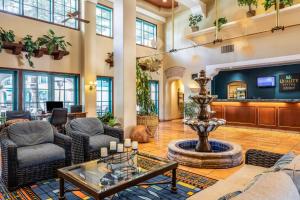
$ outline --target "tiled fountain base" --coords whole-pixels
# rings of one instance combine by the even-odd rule
[[[179,140],[173,141],[169,144],[168,149],[168,159],[177,161],[179,164],[192,167],[203,168],[212,168],[217,169],[234,167],[239,165],[243,162],[242,149],[240,145],[231,142],[220,140],[210,139],[209,141],[214,152],[209,153],[195,152],[194,149],[197,143],[196,139],[192,140]]]

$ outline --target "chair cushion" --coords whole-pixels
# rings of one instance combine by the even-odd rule
[[[44,163],[60,160],[64,160],[65,158],[65,150],[62,148],[52,143],[47,143],[43,144],[38,144],[40,145],[22,147],[18,148],[17,151],[18,166],[21,168],[38,165]]]
[[[76,118],[78,119],[73,119],[70,123],[70,129],[71,127],[72,131],[75,131],[87,134],[91,136],[102,134],[104,133],[104,128],[102,122],[97,118]]]
[[[293,182],[289,176],[283,172],[270,172],[272,173],[267,173],[263,174],[255,184],[250,188],[236,197],[235,197],[231,200],[287,200],[300,200],[299,194],[297,189]]]
[[[109,147],[111,141],[116,141],[118,144],[119,140],[118,138],[115,138],[111,136],[106,135],[102,134],[104,135],[99,135],[91,136],[89,139],[89,145],[90,151],[99,151],[101,147]]]
[[[53,143],[54,141],[54,136],[53,129],[50,123],[49,122],[37,120],[38,121],[23,122],[17,123],[12,125],[8,127],[8,136],[12,141],[16,143],[18,147],[28,146],[46,143]]]
[[[216,200],[221,197],[227,194],[234,192],[243,190],[249,183],[254,177],[263,172],[267,169],[262,167],[250,165],[244,165],[241,169],[229,177],[227,179],[218,181],[217,183],[210,187],[188,198],[188,200],[197,200],[201,199],[208,200]]]

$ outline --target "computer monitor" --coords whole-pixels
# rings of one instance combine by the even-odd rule
[[[47,113],[51,113],[54,108],[63,108],[63,102],[61,101],[47,101],[46,104]]]

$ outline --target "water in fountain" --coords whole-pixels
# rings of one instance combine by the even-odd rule
[[[206,88],[207,83],[210,81],[210,78],[206,77],[206,74],[204,70],[202,70],[199,75],[200,76],[194,80],[199,84],[200,88],[200,90],[199,95],[194,96],[190,97],[198,106],[199,111],[196,119],[190,119],[184,120],[184,123],[189,126],[194,130],[197,132],[199,139],[197,144],[195,148],[195,151],[200,152],[212,152],[213,150],[209,141],[208,140],[209,133],[215,130],[220,126],[225,124],[227,122],[223,119],[212,118],[213,112],[209,112],[208,109],[211,103],[216,97],[217,96],[209,95]]]

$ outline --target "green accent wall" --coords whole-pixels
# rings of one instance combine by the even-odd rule
[[[227,99],[227,84],[233,81],[243,81],[247,83],[247,97],[245,98],[252,99],[260,98],[263,99],[300,99],[300,91],[288,92],[279,92],[279,75],[284,74],[296,73],[300,73],[300,64],[295,64],[291,65],[277,66],[271,67],[267,67],[250,69],[227,71],[220,71],[218,75],[214,77],[211,84],[212,94],[217,95],[219,99]],[[261,77],[264,76],[276,76],[276,87],[270,88],[257,88],[257,77]]]

